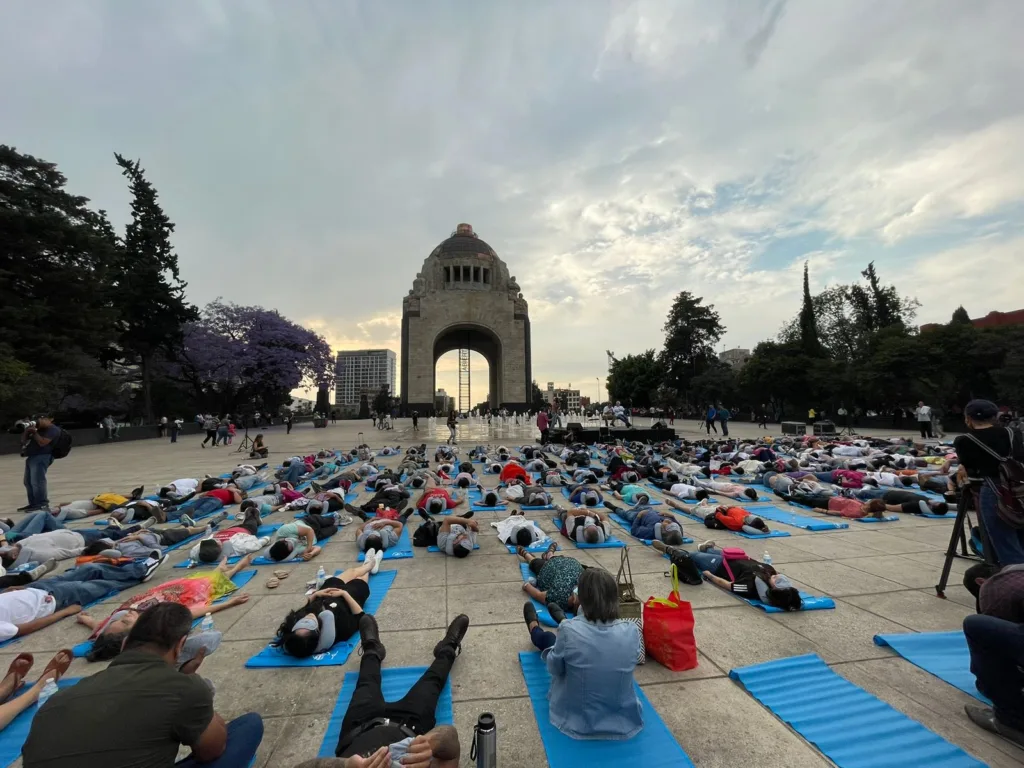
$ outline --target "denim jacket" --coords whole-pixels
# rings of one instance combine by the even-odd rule
[[[556,644],[542,653],[552,679],[548,695],[550,722],[569,737],[580,739],[630,739],[643,728],[643,721],[640,702],[636,693],[633,675],[639,648],[639,629],[635,623],[620,620],[609,623],[596,623],[579,616],[560,624]]]

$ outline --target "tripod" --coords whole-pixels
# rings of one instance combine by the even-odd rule
[[[236,453],[240,453],[246,451],[251,451],[253,444],[253,440],[249,436],[249,430],[248,425],[246,425],[243,440],[239,444]]]
[[[957,506],[957,515],[946,552],[943,566],[939,582],[935,587],[937,596],[944,599],[947,584],[951,569],[953,558],[960,558],[991,563],[991,554],[992,550],[986,531],[979,514],[978,525],[981,534],[983,557],[979,557],[968,551],[967,539],[972,527],[968,509],[974,499],[976,491],[973,487],[965,486],[962,490]]]

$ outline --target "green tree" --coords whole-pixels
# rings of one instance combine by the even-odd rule
[[[607,389],[610,401],[620,401],[632,407],[650,407],[656,398],[658,389],[664,379],[664,367],[653,348],[639,355],[628,355],[613,362],[607,378]]]
[[[187,303],[184,297],[185,282],[180,279],[177,257],[169,240],[174,227],[160,206],[155,188],[146,178],[138,160],[131,161],[115,153],[116,161],[127,179],[133,196],[131,222],[127,225],[121,257],[115,280],[121,317],[119,344],[122,364],[139,367],[144,416],[148,422],[154,421],[152,394],[152,376],[158,355],[170,356],[181,343],[185,324],[199,317],[196,308]]]
[[[964,307],[961,305],[953,312],[950,323],[955,324],[968,325],[972,323],[969,315]]]
[[[693,379],[691,383],[693,395],[699,403],[734,403],[738,390],[738,383],[736,371],[731,365],[717,360],[708,365],[704,372]]]
[[[716,357],[713,349],[726,331],[713,305],[704,305],[702,297],[697,297],[687,291],[682,291],[675,298],[669,312],[664,328],[666,336],[660,360],[665,382],[689,398],[692,380],[703,372]]]
[[[531,396],[530,400],[532,409],[538,411],[542,409],[548,405],[547,401],[545,398],[536,381],[534,380],[531,384]]]
[[[360,397],[357,419],[370,419],[370,408],[366,394],[361,394]]]
[[[811,357],[816,357],[821,355],[823,351],[819,339],[814,305],[810,291],[808,263],[805,261],[803,273],[803,297],[802,306],[799,317],[800,335],[801,346],[805,354]]]
[[[391,398],[388,384],[383,384],[378,392],[375,396],[373,402],[373,410],[382,415],[390,412],[391,408]]]

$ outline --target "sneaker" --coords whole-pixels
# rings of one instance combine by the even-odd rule
[[[123,529],[122,523],[115,517],[110,517],[107,521],[107,526],[112,527],[118,529]]]
[[[215,526],[227,519],[229,516],[226,511],[221,511],[208,520],[206,524],[211,527]]]
[[[993,709],[969,704],[965,706],[965,711],[969,719],[978,726],[990,732],[1001,736],[1007,740],[1019,746],[1024,747],[1024,732],[998,721]]]
[[[364,552],[364,563],[372,563],[374,559],[376,554],[376,550],[372,547]]]
[[[473,510],[470,510],[458,516],[464,519],[471,519],[474,515],[475,514]]]
[[[566,618],[565,612],[563,610],[558,604],[551,602],[547,604],[547,610],[556,624],[562,623]]]
[[[451,649],[456,658],[461,652],[461,642],[465,636],[468,630],[470,621],[468,615],[461,614],[453,620],[449,626],[445,636],[434,648],[434,654],[435,658],[441,655],[447,650]]]
[[[539,625],[539,618],[535,607],[531,601],[524,602],[523,610],[523,614],[528,630],[531,628],[531,624],[536,623]]]
[[[186,514],[182,514],[179,519],[180,525],[187,527],[194,527],[196,524],[194,519],[190,516]]]
[[[149,517],[137,523],[137,526],[143,529],[147,529],[153,526],[157,522],[155,518]]]
[[[148,582],[152,578],[156,571],[167,559],[168,555],[164,554],[158,558],[150,557],[145,562],[146,570],[140,581],[142,583]]]
[[[27,512],[35,509],[37,505],[28,504],[22,507],[17,508],[17,512]]]
[[[50,558],[27,573],[33,582],[41,578],[56,569],[58,560]]]
[[[316,481],[312,481],[310,484],[313,491],[318,494],[322,492],[323,488],[321,484],[317,483]]]
[[[380,566],[385,554],[383,550],[382,550],[375,553],[374,558],[374,564],[371,570],[371,574],[377,574],[379,570]]]
[[[698,551],[703,553],[711,549],[715,548],[716,544],[714,540],[707,540],[702,543],[698,545]]]
[[[386,650],[379,638],[379,629],[375,618],[372,614],[363,613],[360,617],[358,626],[361,645],[361,654],[365,656],[366,654],[376,655],[379,661],[383,662],[386,656]]]

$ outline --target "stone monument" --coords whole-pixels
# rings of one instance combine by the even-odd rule
[[[528,411],[532,378],[528,306],[515,279],[493,249],[476,235],[469,224],[459,224],[452,236],[440,243],[426,259],[403,303],[401,338],[401,396],[404,413],[416,410],[421,415],[434,413],[435,367],[438,357],[452,350],[469,349],[482,355],[489,363],[491,409],[506,408],[512,411]]]

